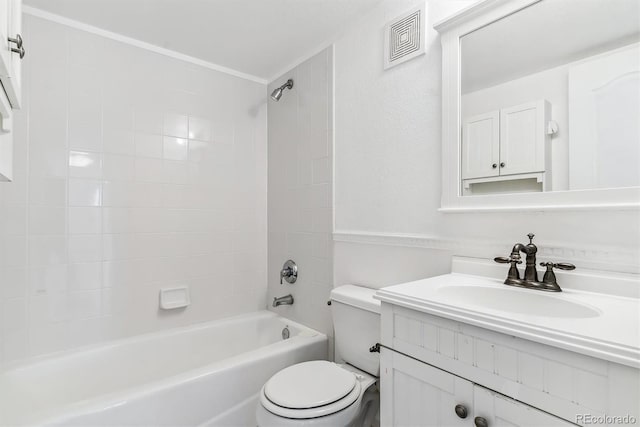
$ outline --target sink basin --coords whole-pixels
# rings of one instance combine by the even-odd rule
[[[500,288],[481,286],[457,286],[444,286],[436,291],[436,298],[442,302],[451,305],[475,306],[510,313],[516,313],[520,315],[539,316],[559,318],[589,318],[601,316],[600,311],[590,306],[563,298],[559,295],[540,294],[541,291],[516,289],[508,287]]]

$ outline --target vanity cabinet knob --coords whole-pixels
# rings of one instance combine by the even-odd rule
[[[503,162],[501,162],[500,165],[501,168],[505,167],[507,165]]]
[[[467,409],[464,405],[458,404],[455,407],[455,412],[458,417],[462,419],[464,419],[467,417],[468,413]]]
[[[488,427],[489,425],[486,419],[482,417],[476,417],[474,420],[474,425],[477,427]]]
[[[492,166],[493,169],[497,168],[497,164],[495,163],[493,163]]]

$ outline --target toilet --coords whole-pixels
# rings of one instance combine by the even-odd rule
[[[380,341],[380,302],[373,298],[375,290],[353,285],[346,285],[334,289],[331,293],[331,307],[334,324],[336,359],[339,363],[318,360],[305,362],[290,366],[279,371],[266,382],[260,393],[256,415],[258,427],[317,426],[340,426],[367,427],[374,425],[379,407],[379,395],[377,385],[379,373],[379,353],[370,353],[369,348]]]

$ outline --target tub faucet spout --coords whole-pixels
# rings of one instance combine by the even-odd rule
[[[276,307],[280,305],[291,305],[294,303],[294,299],[292,295],[290,294],[285,296],[279,297],[274,297],[274,298],[272,306]]]

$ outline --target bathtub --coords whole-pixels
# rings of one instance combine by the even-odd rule
[[[0,373],[0,425],[79,426],[255,426],[254,414],[259,391],[268,378],[282,368],[303,361],[327,358],[327,339],[325,335],[267,311],[262,311],[223,320],[134,337],[84,349],[59,354],[17,366]],[[282,339],[285,326],[289,329],[290,339]]]

